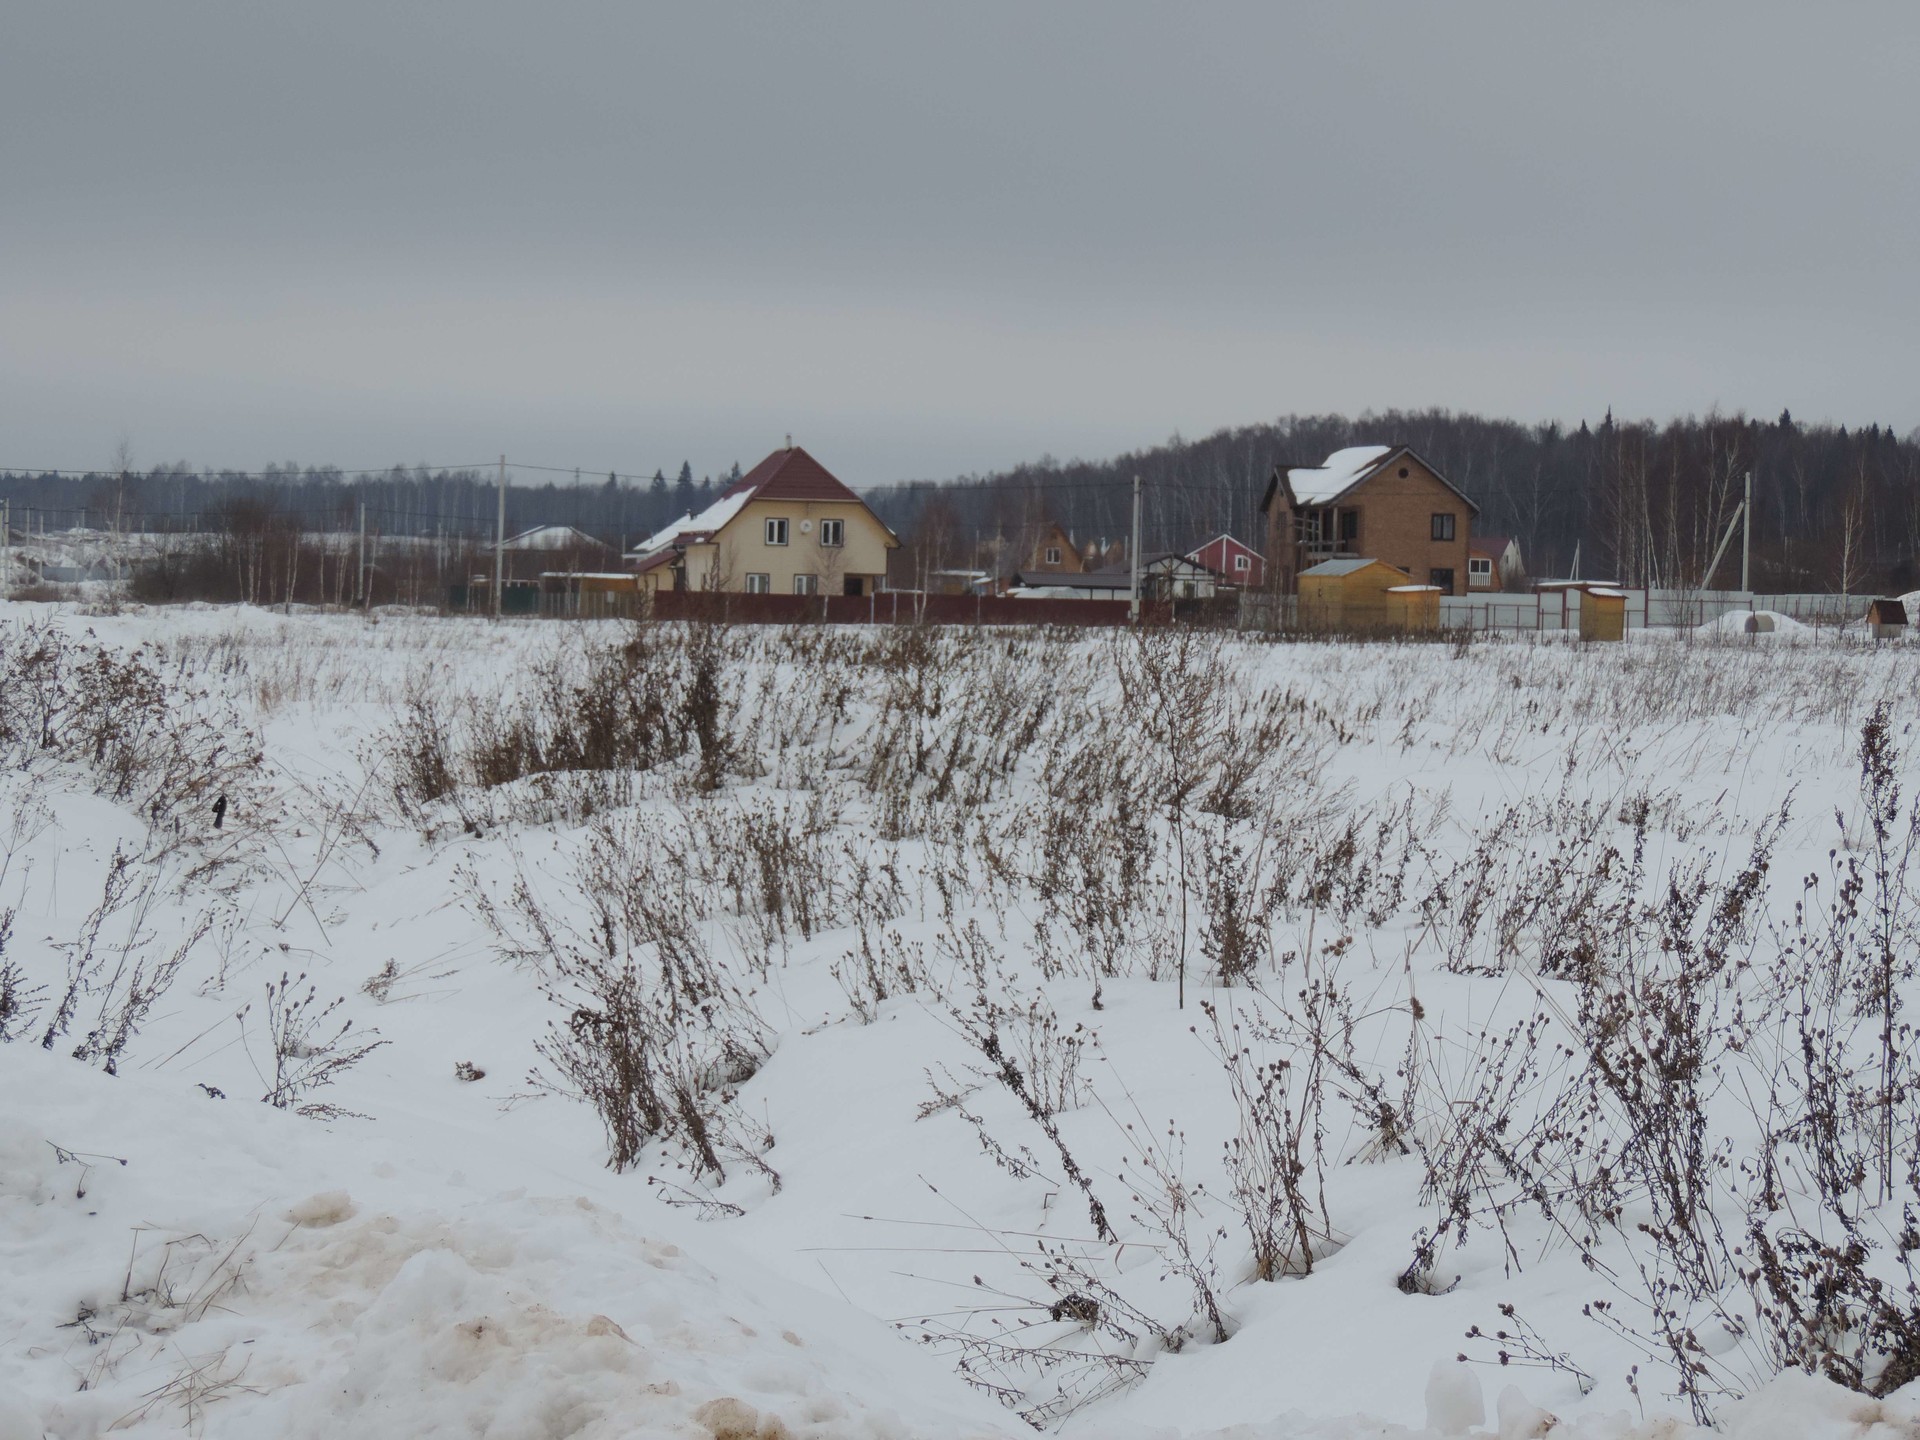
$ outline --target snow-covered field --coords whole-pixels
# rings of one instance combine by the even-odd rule
[[[1915,998],[1912,821],[1920,647],[1812,635],[1636,635],[1631,643],[1260,644],[1212,636],[680,629],[186,609],[96,615],[16,603],[0,617],[0,1435],[1007,1436],[1040,1426],[1082,1436],[1679,1435],[1709,1414],[1741,1437],[1920,1435],[1920,1300],[1902,1246],[1920,1247],[1920,1100],[1904,1006]]]

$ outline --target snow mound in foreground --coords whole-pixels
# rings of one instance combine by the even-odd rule
[[[1769,610],[1733,611],[1695,627],[1696,633],[1723,636],[1769,635],[1777,637],[1805,638],[1814,635],[1813,628],[1783,613]]]
[[[406,1135],[422,1152],[416,1165],[376,1157],[403,1152],[374,1124],[336,1132],[247,1102],[193,1101],[134,1075],[112,1081],[73,1062],[16,1045],[0,1053],[0,1440],[94,1440],[102,1435],[477,1440],[594,1440],[653,1435],[735,1440],[902,1440],[923,1436],[981,1440],[1015,1434],[1015,1422],[866,1316],[757,1272],[719,1244],[724,1270],[710,1269],[652,1230],[693,1228],[613,1176],[586,1181],[637,1193],[646,1228],[583,1194],[543,1197],[441,1169],[431,1135]],[[306,1189],[326,1175],[352,1178],[352,1188]]]
[[[0,1046],[0,1275],[0,1440],[162,1436],[505,1440],[677,1436],[701,1440],[984,1440],[1027,1432],[905,1343],[836,1302],[755,1273],[732,1254],[718,1271],[585,1194],[548,1197],[472,1185],[435,1167],[472,1140],[427,1132],[374,1141],[385,1125],[333,1132],[250,1103],[197,1103],[139,1076],[112,1080],[53,1055]],[[1435,1368],[1422,1430],[1365,1419],[1285,1415],[1187,1440],[1535,1440],[1681,1440],[1707,1434],[1670,1418],[1547,1415],[1511,1386],[1486,1403],[1480,1372],[1450,1362]],[[1920,1436],[1920,1397],[1877,1402],[1796,1374],[1727,1412],[1731,1440],[1884,1440]],[[1109,1440],[1179,1440],[1179,1432],[1090,1417],[1068,1430]],[[1364,1404],[1368,1375],[1384,1357],[1354,1357],[1355,1406]],[[322,1175],[353,1177],[353,1188],[308,1189]],[[647,1208],[648,1230],[681,1217]]]

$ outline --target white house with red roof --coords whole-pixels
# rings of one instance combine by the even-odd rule
[[[802,448],[790,444],[765,458],[698,515],[690,513],[643,540],[625,558],[646,589],[749,593],[865,595],[884,588],[888,552],[901,543],[856,494]]]

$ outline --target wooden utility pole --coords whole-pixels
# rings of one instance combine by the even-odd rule
[[[1745,490],[1742,511],[1743,535],[1743,548],[1741,578],[1741,591],[1751,595],[1750,549],[1752,498],[1752,471],[1748,470],[1745,477]]]
[[[0,601],[9,598],[11,589],[11,544],[10,499],[0,501]]]
[[[1137,473],[1133,480],[1132,533],[1130,548],[1130,564],[1131,570],[1129,622],[1138,625],[1140,617],[1140,607],[1141,561],[1140,557],[1141,537],[1142,501],[1141,478]]]
[[[359,517],[357,563],[355,599],[365,606],[367,595],[366,548],[366,507],[363,499],[359,505]]]
[[[497,500],[496,533],[496,554],[495,558],[493,595],[495,619],[503,615],[503,590],[504,532],[506,509],[506,465],[503,453],[499,461]]]

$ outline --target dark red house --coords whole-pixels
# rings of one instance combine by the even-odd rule
[[[1225,584],[1243,589],[1259,589],[1265,582],[1265,560],[1261,555],[1229,534],[1223,533],[1188,554],[1188,558],[1216,572]]]

